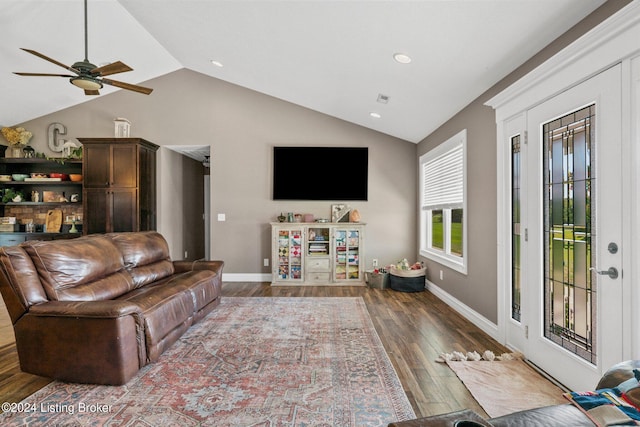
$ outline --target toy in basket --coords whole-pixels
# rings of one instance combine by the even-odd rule
[[[391,265],[388,270],[389,274],[389,285],[391,289],[403,292],[419,292],[425,290],[426,268],[420,263],[416,263],[410,266],[409,265],[406,259],[404,259],[395,266]]]

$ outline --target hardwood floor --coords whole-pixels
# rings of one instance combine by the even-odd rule
[[[487,416],[457,377],[446,365],[435,361],[441,353],[455,351],[490,350],[498,354],[508,351],[429,292],[407,293],[361,287],[272,287],[266,283],[243,283],[233,282],[223,284],[223,296],[254,297],[332,297],[355,296],[363,298],[379,336],[394,366],[417,417],[439,414],[467,408]],[[18,402],[49,383],[48,379],[20,372],[13,336],[6,310],[3,303],[0,309],[0,397],[1,402]]]

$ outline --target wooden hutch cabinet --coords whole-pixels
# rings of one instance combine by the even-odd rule
[[[140,138],[77,138],[83,145],[83,162],[84,184],[83,191],[84,215],[83,234],[114,232],[156,230],[156,152],[159,146]]]

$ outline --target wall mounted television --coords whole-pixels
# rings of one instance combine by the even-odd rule
[[[273,148],[273,200],[303,200],[366,201],[368,196],[368,147],[315,147],[282,146]]]

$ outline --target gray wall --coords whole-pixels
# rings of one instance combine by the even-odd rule
[[[497,284],[496,193],[497,189],[496,174],[496,149],[497,131],[493,109],[484,105],[485,102],[533,69],[630,2],[630,0],[610,0],[560,37],[512,73],[499,82],[418,144],[418,157],[442,143],[463,129],[467,129],[467,154],[468,158],[467,183],[468,199],[467,204],[468,226],[468,274],[464,275],[425,258],[421,258],[428,267],[428,279],[449,294],[493,322],[497,324]],[[444,271],[444,280],[439,279],[439,270]]]
[[[280,212],[310,213],[323,218],[330,217],[330,202],[286,202],[271,200],[272,147],[278,145],[369,146],[369,200],[365,202],[345,202],[360,211],[362,222],[367,223],[365,265],[370,267],[372,258],[378,258],[381,264],[394,263],[400,258],[416,259],[416,145],[188,70],[184,69],[143,83],[155,90],[150,96],[121,91],[97,98],[91,98],[85,103],[21,124],[34,133],[32,144],[36,150],[51,154],[46,147],[46,127],[54,121],[67,125],[68,133],[65,138],[114,136],[113,118],[126,116],[132,123],[131,136],[144,138],[159,145],[208,145],[211,153],[211,258],[226,260],[225,273],[270,273],[270,267],[263,267],[263,258],[270,258],[270,224]],[[187,172],[179,154],[162,147],[158,153],[158,229],[168,238],[173,258],[182,258],[185,248],[182,238],[183,230],[191,226],[177,206],[183,206],[189,195],[183,184]],[[342,173],[348,181],[348,166],[337,162],[312,171],[307,166],[292,170],[292,177],[303,180],[305,173]],[[226,222],[216,222],[217,213],[226,213]]]

